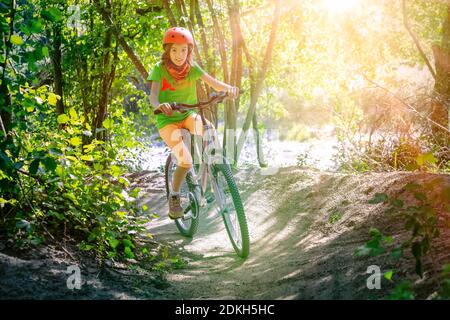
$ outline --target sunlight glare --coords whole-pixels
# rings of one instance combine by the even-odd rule
[[[322,4],[325,8],[327,10],[331,13],[338,14],[344,13],[349,11],[361,0],[322,0]]]

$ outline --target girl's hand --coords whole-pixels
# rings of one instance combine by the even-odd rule
[[[228,86],[226,90],[227,93],[233,97],[231,98],[235,98],[234,99],[238,97],[239,93],[239,89],[238,87]]]
[[[172,115],[173,111],[173,110],[169,103],[161,103],[156,110],[161,110],[165,115],[170,116]]]

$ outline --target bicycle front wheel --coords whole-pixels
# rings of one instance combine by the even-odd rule
[[[197,185],[193,179],[192,173],[191,171],[187,173],[185,180],[182,184],[180,190],[180,195],[181,205],[184,210],[184,217],[175,220],[175,223],[180,233],[187,237],[192,237],[197,231],[199,220],[199,211],[200,209],[198,201],[198,196],[200,193],[200,186]],[[166,193],[168,198],[172,189],[173,174],[177,166],[171,155],[169,155],[166,162],[165,169]]]
[[[233,247],[237,254],[243,258],[247,257],[249,253],[249,235],[247,222],[240,194],[231,171],[229,164],[217,164],[213,166],[213,185],[216,201],[219,208],[229,237]]]

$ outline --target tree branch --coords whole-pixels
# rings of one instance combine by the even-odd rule
[[[146,69],[139,58],[134,52],[132,48],[130,47],[126,41],[118,28],[115,24],[111,17],[104,7],[101,5],[99,0],[93,0],[98,12],[102,15],[102,17],[105,22],[112,30],[117,40],[121,46],[142,76],[146,80],[148,77],[148,73]]]
[[[405,27],[412,38],[421,56],[424,60],[430,72],[435,80],[436,80],[436,73],[430,63],[429,60],[423,50],[417,37],[412,30],[407,19],[406,8],[406,4],[405,0],[402,0],[402,4],[403,20]]]

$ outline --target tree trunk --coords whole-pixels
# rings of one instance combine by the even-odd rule
[[[450,88],[450,4],[447,8],[447,16],[443,26],[443,37],[440,45],[433,45],[433,52],[435,59],[436,79],[434,88],[435,96],[432,102],[432,110],[431,119],[440,125],[450,130],[449,125]],[[450,135],[448,130],[447,131],[440,127],[432,124],[432,128],[433,134],[439,144],[448,147],[450,143]]]
[[[104,21],[105,21],[106,25],[110,27],[120,45],[145,80],[148,78],[148,73],[146,69],[139,58],[134,52],[133,50],[128,44],[121,33],[119,29],[115,24],[110,15],[101,4],[99,0],[93,0],[97,10],[101,14]]]
[[[257,157],[260,167],[267,167],[267,164],[264,159],[264,155],[262,147],[262,143],[260,133],[258,127],[257,115],[256,112],[253,114],[252,125],[254,132],[256,144]]]
[[[163,0],[163,6],[166,11],[168,19],[169,19],[170,26],[173,27],[177,26],[177,23],[173,14],[170,8],[169,0]]]
[[[53,52],[52,59],[54,75],[54,87],[55,93],[61,97],[61,99],[58,99],[56,105],[56,110],[58,115],[64,113],[63,94],[63,78],[61,66],[62,57],[61,46],[62,42],[61,25],[59,23],[54,26],[53,31],[54,29],[54,35]]]
[[[237,26],[240,24],[239,11],[239,2],[236,0],[228,0],[227,2],[228,6],[231,32],[232,38],[232,56],[231,63],[230,84],[240,88],[242,72],[241,67],[242,69],[242,39]],[[227,156],[227,151],[231,149],[232,155],[229,160],[236,161],[236,140],[237,118],[237,107],[239,99],[227,101],[224,113],[225,123],[225,132],[230,129],[233,134],[230,135],[224,134],[223,139],[223,152],[224,156]]]
[[[106,31],[104,43],[103,48],[103,54],[102,73],[100,93],[99,105],[96,116],[94,129],[101,129],[103,126],[103,122],[106,118],[107,114],[108,99],[108,95],[110,87],[110,83],[112,82],[111,77],[113,70],[110,62],[111,60],[111,55],[110,53],[111,49],[112,37],[113,31],[111,25]],[[97,139],[101,140],[105,140],[105,131],[101,131],[96,133]],[[111,5],[110,0],[107,0],[107,5],[106,9],[109,16],[111,15]]]
[[[250,106],[244,122],[243,128],[237,144],[236,161],[239,159],[239,156],[245,142],[248,130],[252,122],[253,116],[255,112],[257,101],[260,95],[262,88],[266,75],[268,67],[270,64],[273,49],[277,31],[279,23],[280,11],[280,0],[277,0],[275,4],[274,18],[273,19],[271,32],[268,45],[266,49],[265,55],[260,68],[259,69],[258,75],[254,90],[251,95]]]

